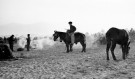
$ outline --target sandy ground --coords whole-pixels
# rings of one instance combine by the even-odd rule
[[[112,59],[112,56],[110,52],[110,61],[107,61],[106,58],[105,47],[107,46],[99,46],[98,48],[92,49],[87,49],[87,52],[85,53],[80,53],[81,49],[74,49],[74,51],[69,53],[65,53],[65,47],[54,47],[47,50],[32,50],[28,52],[27,51],[17,52],[13,52],[13,55],[20,58],[18,60],[14,60],[0,61],[0,79],[135,79],[135,47],[135,43],[132,43],[130,53],[127,59],[125,60],[122,59],[122,57],[121,48],[120,50],[118,45],[115,51],[116,58],[119,60],[117,62]]]

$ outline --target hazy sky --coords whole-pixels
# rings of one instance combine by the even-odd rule
[[[25,34],[29,33],[34,34],[49,35],[53,34],[54,29],[55,30],[64,31],[69,28],[68,21],[72,21],[75,26],[77,27],[77,31],[79,31],[85,33],[87,32],[92,33],[98,32],[102,30],[107,30],[111,27],[126,28],[134,28],[135,26],[135,0],[0,0],[0,35],[15,34]]]

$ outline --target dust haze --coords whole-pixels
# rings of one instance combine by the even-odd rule
[[[49,48],[51,48],[55,46],[65,46],[66,47],[64,42],[60,42],[59,37],[56,42],[55,40],[54,42],[53,37],[46,36],[44,37],[33,37],[35,36],[31,37],[31,48],[43,50],[45,50]],[[98,47],[98,46],[97,42],[96,42],[98,38],[91,34],[91,35],[87,33],[85,34],[86,36],[86,42],[87,48],[92,48],[93,49]],[[20,48],[25,48],[26,44],[27,44],[26,37],[22,36],[20,37],[19,38],[18,43],[17,43]],[[79,42],[78,44],[74,44],[73,48],[75,49],[79,49],[83,47],[81,45]]]

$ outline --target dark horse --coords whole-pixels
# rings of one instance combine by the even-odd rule
[[[114,54],[114,50],[116,46],[116,44],[119,44],[121,46],[123,55],[122,56],[124,60],[128,55],[130,47],[129,46],[130,42],[129,41],[129,36],[127,32],[125,31],[127,30],[121,29],[120,29],[112,27],[112,28],[109,29],[106,34],[107,46],[106,48],[107,60],[109,60],[109,48],[111,50],[112,56],[115,61],[116,59],[116,58]]]
[[[54,35],[54,41],[56,41],[58,37],[59,37],[61,41],[65,42],[67,48],[67,52],[70,52],[68,51],[72,52],[73,51],[72,48],[73,45],[71,43],[71,37],[67,34],[69,33],[57,31],[54,31],[53,37]],[[77,44],[79,41],[82,46],[82,52],[86,52],[86,38],[84,34],[79,32],[76,32],[74,36],[75,36],[75,41],[73,41]],[[70,51],[69,49],[70,47]]]

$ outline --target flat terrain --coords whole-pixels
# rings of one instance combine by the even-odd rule
[[[106,59],[106,55],[105,50],[106,46],[98,46],[98,47],[93,49],[89,48],[86,53],[80,53],[81,49],[74,49],[74,51],[69,53],[65,53],[65,47],[55,46],[46,50],[32,50],[28,52],[27,51],[17,52],[13,52],[14,57],[18,57],[18,60],[14,60],[0,61],[0,79],[135,79],[135,43],[130,44],[131,48],[128,58],[125,60],[122,59],[122,54],[121,50],[119,46],[115,49],[115,54],[118,61],[114,61],[110,52],[110,61],[107,61]]]

